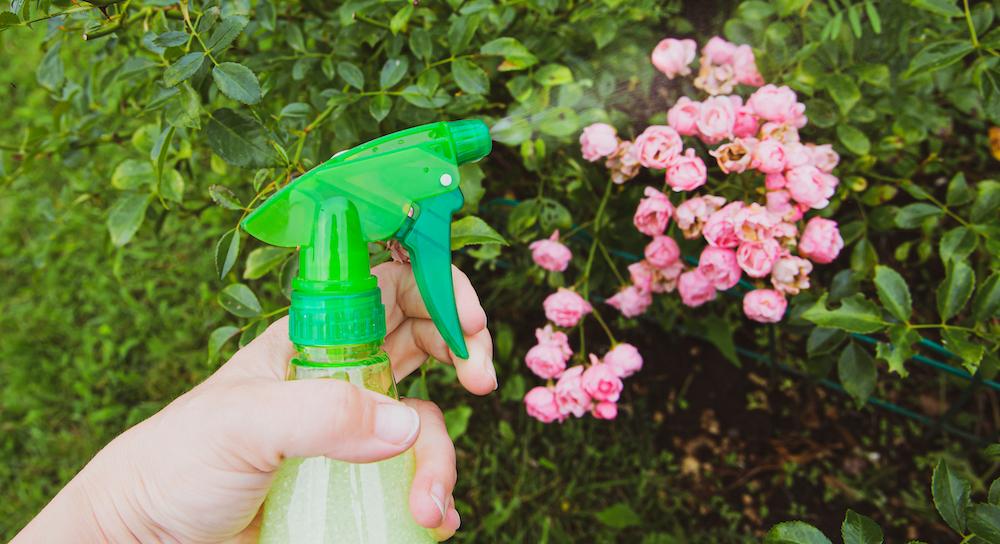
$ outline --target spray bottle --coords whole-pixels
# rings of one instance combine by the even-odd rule
[[[385,312],[379,288],[369,266],[368,242],[397,238],[409,252],[416,283],[435,325],[454,354],[468,358],[455,303],[451,271],[450,232],[451,218],[463,205],[458,166],[484,158],[493,148],[488,128],[481,120],[430,123],[388,135],[336,155],[280,190],[243,221],[245,231],[271,245],[300,248],[300,268],[292,286],[289,335],[298,352],[289,365],[288,379],[340,379],[394,398],[398,396],[388,356],[381,347],[385,334]],[[276,475],[264,507],[260,543],[414,544],[435,542],[427,530],[417,524],[410,512],[408,498],[415,466],[412,450],[387,460],[369,464],[351,464],[322,457],[285,460]]]

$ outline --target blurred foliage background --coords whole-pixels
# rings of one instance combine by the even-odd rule
[[[15,2],[0,5],[0,311],[6,327],[0,338],[0,537],[9,538],[104,444],[204,378],[283,311],[292,255],[259,245],[234,229],[243,215],[272,191],[344,147],[403,127],[438,119],[479,116],[495,126],[500,143],[490,160],[464,173],[465,214],[483,218],[513,244],[505,248],[487,234],[455,258],[477,285],[491,318],[502,389],[489,399],[473,399],[462,393],[449,368],[431,362],[401,390],[442,404],[459,448],[460,485],[456,495],[464,524],[458,542],[756,542],[775,522],[801,517],[834,534],[848,506],[878,520],[893,538],[953,539],[954,535],[933,512],[928,481],[937,459],[948,459],[982,496],[997,465],[974,444],[869,407],[735,356],[734,344],[767,351],[816,379],[834,374],[835,354],[851,339],[831,332],[821,351],[806,351],[817,322],[796,318],[826,291],[831,302],[858,295],[877,300],[872,280],[876,264],[890,265],[905,276],[913,297],[913,323],[967,327],[946,339],[938,326],[918,332],[961,354],[950,363],[989,378],[996,372],[997,220],[998,190],[987,131],[998,122],[996,1],[965,6],[943,0],[901,2],[724,2],[452,0],[445,2],[177,2],[161,0],[94,3]],[[649,67],[648,52],[665,36],[707,37],[717,34],[753,46],[767,80],[788,83],[806,98],[813,140],[834,143],[843,156],[841,190],[829,211],[845,228],[848,248],[780,330],[744,326],[735,304],[687,313],[666,302],[647,321],[617,323],[646,354],[646,368],[626,391],[627,410],[614,423],[586,420],[545,428],[525,416],[521,402],[528,383],[521,359],[542,319],[539,301],[564,279],[532,268],[523,243],[587,217],[599,197],[590,188],[602,175],[581,162],[575,140],[586,123],[610,120],[623,132],[659,118],[684,90],[671,85]],[[883,377],[866,390],[937,416],[947,412],[964,381],[911,366],[905,381],[885,369],[892,352],[862,362]],[[997,394],[981,389],[955,418],[988,439],[996,436]],[[605,235],[628,248],[631,212],[642,188],[625,186]],[[953,260],[974,271],[960,306],[938,315],[937,291],[956,282]],[[226,313],[234,283],[250,287],[250,311]],[[594,292],[613,294],[617,280],[608,270],[593,272]],[[917,349],[910,328],[879,340]],[[942,234],[958,229],[952,248],[942,257]],[[512,209],[497,198],[528,202]],[[867,310],[889,317],[879,304]],[[374,262],[387,257],[373,246]]]

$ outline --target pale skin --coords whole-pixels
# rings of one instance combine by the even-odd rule
[[[409,501],[414,518],[439,540],[450,539],[461,523],[451,494],[457,477],[454,447],[447,434],[441,411],[431,402],[409,399],[400,402],[337,380],[283,381],[293,352],[285,317],[232,357],[216,373],[153,416],[120,435],[99,452],[14,539],[11,544],[46,542],[182,542],[187,543],[256,542],[262,504],[279,463],[286,457],[324,456],[351,462],[368,462],[389,458],[413,446],[417,464]],[[481,395],[496,390],[497,382],[492,360],[492,339],[486,327],[486,315],[468,278],[457,269],[452,269],[459,315],[470,356],[461,360],[449,350],[427,314],[408,265],[386,262],[371,271],[378,277],[387,316],[387,333],[384,348],[390,357],[397,382],[418,368],[429,356],[455,365],[460,383],[470,392]]]

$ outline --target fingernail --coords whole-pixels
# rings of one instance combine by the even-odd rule
[[[410,442],[416,435],[419,429],[419,418],[415,410],[404,405],[384,403],[377,405],[374,431],[377,437],[383,441],[395,444],[405,444]]]
[[[498,386],[498,380],[495,367],[492,360],[487,357],[484,361],[485,368],[487,372],[492,378],[494,382],[493,391],[497,390]]]
[[[444,521],[446,513],[445,509],[444,500],[445,492],[444,487],[441,483],[435,482],[430,489],[430,497],[440,512],[442,522]]]

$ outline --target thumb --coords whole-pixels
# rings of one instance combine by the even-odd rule
[[[284,458],[323,456],[350,462],[370,462],[385,459],[403,452],[413,444],[419,432],[420,420],[415,410],[389,397],[360,388],[344,381],[323,379],[281,382],[261,379],[227,387],[220,412],[222,428],[212,434],[229,442],[226,448],[235,446],[239,454],[255,467],[269,471],[275,469]]]

